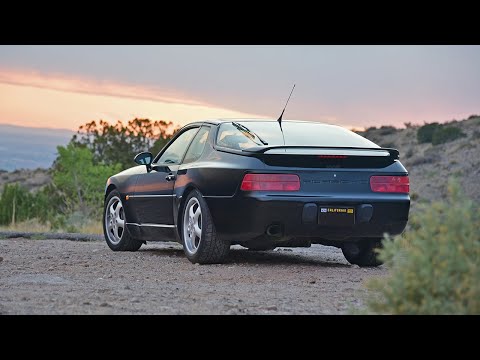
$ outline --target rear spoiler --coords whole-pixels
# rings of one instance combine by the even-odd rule
[[[317,149],[340,150],[357,150],[380,151],[387,151],[392,159],[399,159],[399,152],[397,149],[389,148],[377,148],[355,147],[343,147],[321,146],[306,146],[284,145],[274,145],[270,146],[264,146],[252,147],[247,149],[243,149],[242,152],[257,154],[264,153],[267,151],[274,149]]]

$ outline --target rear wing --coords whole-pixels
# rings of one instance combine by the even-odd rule
[[[354,150],[363,151],[369,151],[388,152],[392,160],[399,159],[399,152],[397,149],[389,148],[381,148],[351,147],[343,147],[321,146],[306,146],[284,145],[274,145],[270,146],[263,146],[253,147],[246,149],[241,150],[243,153],[262,154],[270,150],[279,149],[305,149],[334,150],[341,150],[356,151]]]

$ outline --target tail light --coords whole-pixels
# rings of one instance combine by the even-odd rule
[[[400,193],[409,193],[409,176],[371,176],[370,181],[370,186],[372,191],[375,192]]]
[[[246,174],[243,179],[240,189],[243,191],[298,191],[300,188],[300,180],[298,175],[292,174]]]

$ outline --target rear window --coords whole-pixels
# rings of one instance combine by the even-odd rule
[[[283,122],[282,125],[286,145],[309,146],[355,147],[378,148],[379,146],[374,143],[351,131],[339,126],[318,123],[300,122]],[[217,145],[224,147],[238,150],[247,149],[252,147],[263,146],[261,139],[271,145],[283,145],[283,139],[278,122],[274,121],[237,121],[244,127],[235,126],[231,123],[225,123],[221,124],[217,137]]]

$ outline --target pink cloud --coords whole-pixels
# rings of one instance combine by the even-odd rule
[[[190,99],[184,94],[179,93],[157,87],[142,86],[105,80],[100,80],[90,77],[81,77],[56,73],[46,74],[31,70],[8,69],[0,68],[0,83],[35,87],[40,88],[64,91],[97,95],[102,95],[147,100],[159,101],[167,103],[180,103],[188,105],[210,106],[208,104]]]

